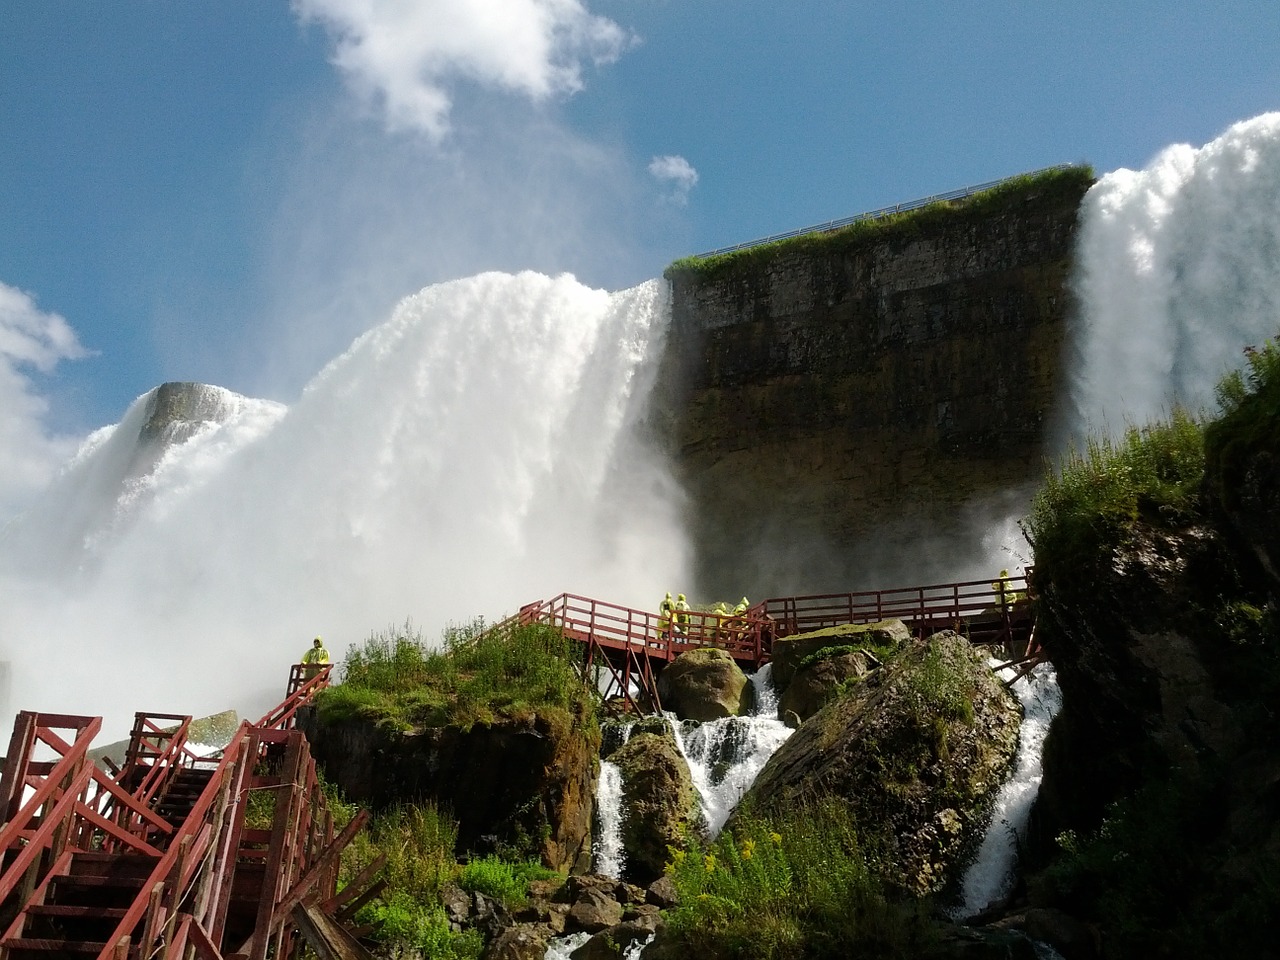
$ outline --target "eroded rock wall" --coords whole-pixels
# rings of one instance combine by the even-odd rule
[[[674,320],[656,395],[658,433],[672,451],[688,495],[699,592],[711,596],[884,586],[894,576],[891,559],[913,543],[921,546],[901,575],[919,583],[936,559],[940,574],[954,572],[955,551],[945,545],[1024,504],[1041,471],[1050,416],[1063,385],[1061,358],[1070,303],[1067,284],[1078,206],[1088,180],[1069,188],[1020,194],[1000,207],[877,231],[849,244],[816,242],[782,246],[774,253],[739,257],[711,269],[671,269]]]

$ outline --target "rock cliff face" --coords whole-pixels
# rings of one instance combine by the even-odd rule
[[[591,835],[598,742],[578,727],[565,734],[536,718],[475,725],[469,729],[443,727],[401,731],[357,719],[322,725],[317,722],[306,731],[327,779],[339,786],[351,800],[379,808],[399,803],[432,802],[458,819],[458,848],[486,852],[496,843],[536,849],[550,869],[584,871],[590,868]]]
[[[892,574],[873,542],[891,543],[898,554],[912,531],[928,530],[934,538],[963,538],[968,526],[1022,507],[1041,470],[1047,422],[1060,388],[1059,363],[1070,299],[1066,287],[1078,204],[1090,181],[1085,176],[1054,188],[1017,194],[1000,206],[868,234],[855,242],[794,244],[703,269],[672,267],[673,323],[657,388],[657,430],[672,451],[688,495],[700,594],[772,593],[857,587],[873,569],[881,586]],[[910,577],[928,576],[929,557],[911,556]]]

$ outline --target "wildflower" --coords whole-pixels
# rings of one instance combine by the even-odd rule
[[[743,860],[751,860],[753,855],[755,846],[755,841],[749,838],[743,841],[741,852],[741,856]]]
[[[769,838],[772,844],[776,846],[780,846],[782,841],[782,837],[778,832],[772,832],[769,834]]]
[[[704,864],[706,872],[709,873],[714,872],[716,864],[716,859],[714,854],[708,854],[704,856]]]

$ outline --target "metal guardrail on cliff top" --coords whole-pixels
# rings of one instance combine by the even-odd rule
[[[1063,163],[947,192],[876,209],[844,218],[804,227],[754,240],[720,248],[693,255],[697,258],[706,258],[740,251],[809,234],[833,231],[862,221],[878,219],[895,214],[915,210],[933,203],[961,200],[1020,178],[1075,168],[1079,164]]]

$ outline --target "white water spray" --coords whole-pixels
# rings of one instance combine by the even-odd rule
[[[623,780],[620,768],[608,760],[601,762],[595,800],[597,834],[594,846],[594,872],[616,879],[621,879],[626,861],[622,835],[623,818],[622,813]]]
[[[656,280],[617,294],[586,288],[569,276],[484,274],[428,288],[402,302],[388,322],[364,335],[320,373],[287,412],[268,404],[179,441],[146,477],[147,497],[121,482],[120,462],[137,436],[136,408],[117,429],[93,437],[61,483],[0,544],[0,661],[10,662],[17,708],[107,715],[107,731],[124,729],[134,709],[209,714],[232,706],[249,714],[279,699],[288,671],[310,637],[321,633],[336,656],[375,630],[410,619],[431,639],[446,624],[501,616],[520,604],[568,590],[639,605],[685,572],[671,479],[635,436],[668,322],[666,285]],[[32,564],[29,549],[61,519],[89,507],[89,515],[58,528],[58,544],[75,544],[74,557]]]
[[[990,822],[974,863],[965,875],[962,888],[962,901],[955,913],[958,919],[973,916],[1007,896],[1013,889],[1018,848],[1025,837],[1031,811],[1041,783],[1043,745],[1052,721],[1063,704],[1055,673],[1050,664],[1044,663],[1012,684],[1011,689],[1023,707],[1023,718],[1019,733],[1019,741],[1011,775],[998,793]],[[1000,677],[1006,681],[1014,676],[1013,668],[1005,668]]]
[[[1225,372],[1242,367],[1242,350],[1276,334],[1280,323],[1280,113],[1270,113],[1236,124],[1205,147],[1170,146],[1143,171],[1120,170],[1103,176],[1084,198],[1073,285],[1081,307],[1072,339],[1078,359],[1071,392],[1071,427],[1076,439],[1086,434],[1110,434],[1166,416],[1177,403],[1195,412],[1213,407],[1213,388]]]
[[[730,717],[698,724],[690,729],[669,713],[667,717],[677,745],[688,766],[693,784],[699,796],[702,814],[710,837],[718,835],[732,812],[772,755],[793,731],[776,718],[777,698],[771,683],[769,665],[750,679],[757,692],[756,706],[752,716]]]

